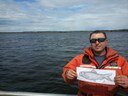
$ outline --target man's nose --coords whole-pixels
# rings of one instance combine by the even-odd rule
[[[99,44],[98,40],[96,40],[96,44]]]

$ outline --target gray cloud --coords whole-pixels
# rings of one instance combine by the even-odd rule
[[[51,30],[49,31],[60,30],[87,30],[106,29],[116,29],[127,28],[128,22],[128,1],[126,0],[37,0],[33,2],[34,1],[25,1],[17,2],[14,0],[1,0],[0,3],[0,32],[5,31],[26,31]]]

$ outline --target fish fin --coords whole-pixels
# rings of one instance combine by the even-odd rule
[[[111,74],[105,74],[104,78],[107,80],[112,81],[114,81],[109,77],[113,74],[109,73]]]
[[[91,72],[96,73],[97,73],[95,69],[92,69]]]

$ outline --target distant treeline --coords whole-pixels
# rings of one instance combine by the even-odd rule
[[[96,30],[76,30],[78,31],[74,30],[74,31],[30,31],[16,32],[0,32],[1,33],[43,33],[41,32],[46,33],[56,32],[60,33],[61,32],[61,33],[74,32],[91,32]],[[101,30],[99,31],[112,32],[128,32],[128,29],[119,29],[115,30]]]
[[[23,31],[26,32],[40,32],[38,33],[43,32],[87,32],[96,31],[94,30],[77,30],[79,31],[73,30],[75,31]],[[119,29],[115,30],[101,30],[99,31],[112,32],[117,32],[124,31],[128,31],[128,29]]]
[[[128,31],[128,29],[119,29],[117,30],[102,30],[100,31],[111,32],[119,32],[123,31],[124,32]]]

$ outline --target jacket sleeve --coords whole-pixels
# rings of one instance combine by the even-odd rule
[[[122,57],[122,64],[123,62],[122,69],[123,75],[124,75],[128,76],[128,63],[126,59]]]
[[[72,80],[67,79],[66,74],[66,72],[70,69],[74,70],[75,72],[76,70],[76,66],[77,68],[80,64],[80,61],[82,60],[80,60],[82,56],[80,55],[79,55],[75,57],[68,63],[63,67],[63,71],[62,76],[64,80],[66,83],[71,83],[69,84],[75,83],[73,82],[77,80],[76,79]]]

